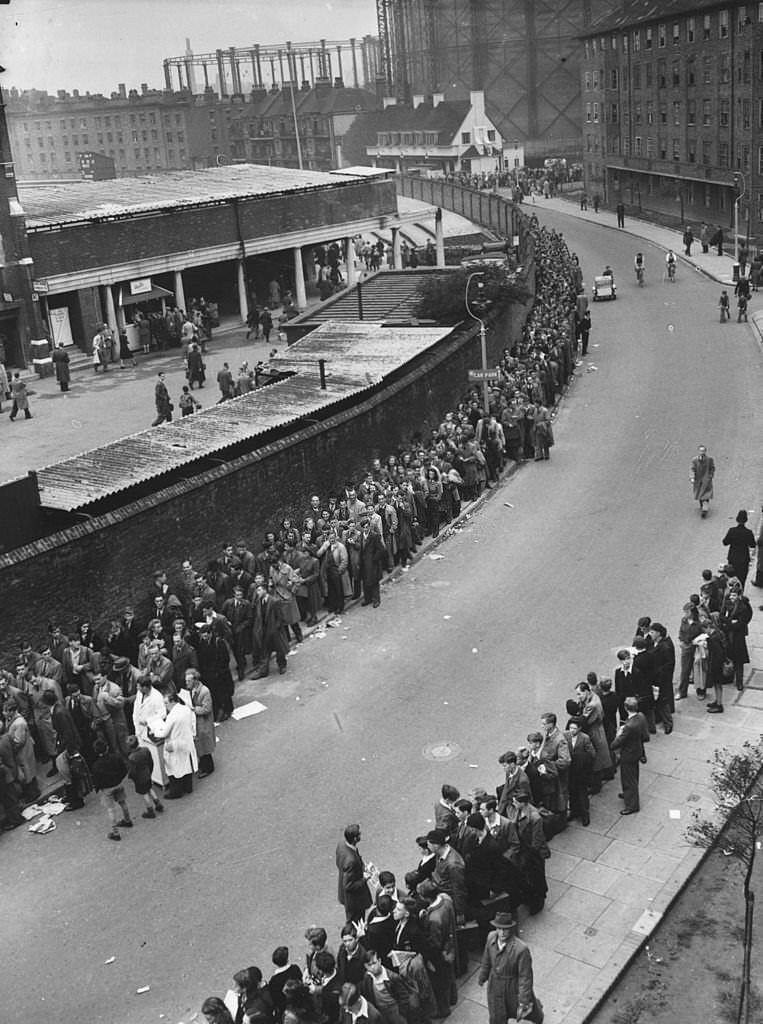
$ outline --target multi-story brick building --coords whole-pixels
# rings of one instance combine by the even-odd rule
[[[193,95],[187,90],[178,92],[151,90],[144,83],[140,92],[120,86],[110,97],[60,90],[55,97],[43,91],[11,89],[6,98],[6,114],[18,179],[25,180],[80,177],[79,154],[100,153],[114,160],[117,176],[131,176],[166,170],[200,169],[229,159],[226,111],[212,89],[201,95]]]
[[[695,225],[703,221],[727,228],[733,225],[736,196],[741,192],[739,234],[763,235],[763,4],[710,0],[628,0],[618,12],[598,20],[582,37],[584,52],[582,67],[584,182],[589,193],[599,192],[613,205],[619,201],[643,211],[655,211]]]

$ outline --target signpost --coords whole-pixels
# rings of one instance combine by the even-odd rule
[[[470,369],[468,372],[468,378],[470,382],[483,382],[498,381],[500,375],[498,369]]]

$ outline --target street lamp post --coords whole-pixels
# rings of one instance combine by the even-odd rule
[[[475,271],[468,276],[465,289],[465,307],[468,315],[479,323],[480,333],[481,359],[483,375],[488,371],[487,361],[486,338],[486,330],[484,320],[473,312],[469,304],[469,291],[471,283],[474,278],[484,278],[484,272],[480,271]],[[488,381],[485,375],[482,382],[483,390],[483,400],[484,412],[486,416],[489,414],[489,394]],[[484,283],[481,281],[477,287],[480,289],[484,288]]]
[[[734,206],[735,215],[734,236],[734,249],[733,258],[735,263],[738,262],[739,240],[739,215],[740,203],[745,194],[746,188],[745,178],[743,172],[734,172],[734,183],[737,193]],[[739,191],[739,186],[741,182],[741,191]]]

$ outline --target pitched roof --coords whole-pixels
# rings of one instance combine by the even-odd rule
[[[623,0],[618,11],[605,15],[593,23],[585,32],[581,33],[581,37],[589,37],[615,30],[634,27],[648,22],[665,20],[683,14],[695,12],[703,12],[709,9],[727,7],[727,3],[717,0]]]

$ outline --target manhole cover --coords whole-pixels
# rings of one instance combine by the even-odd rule
[[[461,754],[462,748],[453,742],[445,740],[441,740],[429,744],[424,747],[422,752],[424,757],[429,760],[440,762],[451,760]]]

